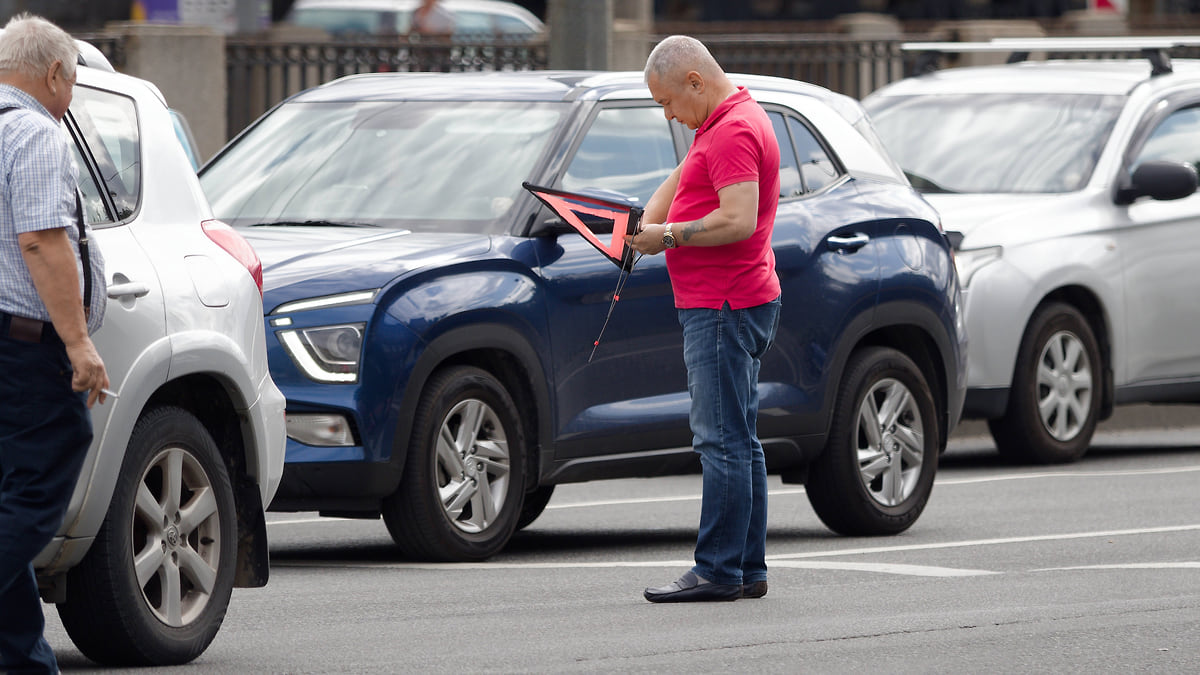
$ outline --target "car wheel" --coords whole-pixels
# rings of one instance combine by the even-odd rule
[[[520,515],[515,529],[521,530],[531,524],[541,515],[548,504],[554,492],[554,485],[547,485],[538,488],[531,492],[525,494]]]
[[[399,490],[384,501],[381,512],[394,540],[408,558],[439,561],[481,561],[503,549],[514,531],[521,513],[524,489],[524,438],[516,407],[502,384],[490,374],[478,368],[462,366],[448,369],[430,378],[414,416],[413,436]]]
[[[1017,460],[1041,463],[1059,463],[1076,461],[1086,452],[1098,421],[1101,400],[1100,379],[1101,358],[1097,341],[1086,319],[1071,305],[1053,303],[1040,310],[1031,322],[1019,352],[1007,411],[1003,418],[989,420],[989,428],[999,450],[1003,455]]]
[[[165,407],[148,412],[135,424],[106,518],[85,558],[67,574],[66,602],[57,606],[63,625],[82,654],[105,665],[174,665],[189,662],[203,652],[217,634],[227,609],[235,573],[237,530],[234,494],[224,462],[210,434],[195,417],[181,408]]]
[[[870,347],[851,356],[838,392],[827,446],[810,468],[805,490],[816,513],[830,529],[846,536],[898,534],[911,526],[923,511],[931,492],[936,471],[939,448],[939,434],[933,398],[921,372],[909,357],[892,348]]]

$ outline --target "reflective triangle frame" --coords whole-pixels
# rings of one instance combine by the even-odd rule
[[[543,187],[524,182],[522,186],[536,197],[552,211],[561,218],[602,254],[624,271],[631,271],[634,260],[634,251],[626,244],[624,236],[637,234],[643,213],[643,209],[623,202]],[[612,223],[611,239],[606,243],[586,221],[588,216]]]

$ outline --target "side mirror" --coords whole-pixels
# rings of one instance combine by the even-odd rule
[[[1115,201],[1119,204],[1130,204],[1142,197],[1163,201],[1182,199],[1195,193],[1198,186],[1197,169],[1192,165],[1187,163],[1158,160],[1152,160],[1139,165],[1134,171],[1127,185],[1118,190]]]

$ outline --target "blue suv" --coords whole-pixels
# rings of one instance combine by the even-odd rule
[[[695,471],[681,333],[662,256],[638,260],[613,306],[620,270],[522,187],[523,182],[644,203],[687,152],[691,133],[666,120],[637,73],[527,72],[474,74],[375,74],[348,77],[294,96],[258,120],[204,167],[200,178],[218,216],[249,238],[264,262],[266,325],[272,377],[287,397],[288,446],[283,481],[270,510],[383,518],[399,548],[414,559],[458,561],[486,559],[543,511],[556,484]],[[777,342],[761,364],[759,428],[771,471],[803,484],[816,513],[833,531],[857,535],[895,534],[913,525],[926,504],[946,437],[957,424],[963,403],[965,343],[954,264],[936,214],[884,153],[861,107],[850,98],[792,80],[737,75],[769,113],[782,149],[782,191],[774,239],[784,307]]]

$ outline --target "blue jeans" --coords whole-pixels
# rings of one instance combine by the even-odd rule
[[[766,580],[765,548],[767,509],[766,461],[757,434],[758,393],[757,389],[761,357],[773,342],[779,321],[780,299],[768,303],[735,311],[727,304],[721,309],[678,309],[683,335],[684,354],[691,400],[690,420],[694,449],[700,454],[703,471],[703,490],[700,522],[693,573],[718,584],[743,584]]]
[[[43,636],[44,620],[32,562],[60,528],[92,436],[92,428],[84,394],[71,391],[71,367],[62,343],[53,338],[36,344],[0,336],[0,673],[56,673],[56,658]]]

